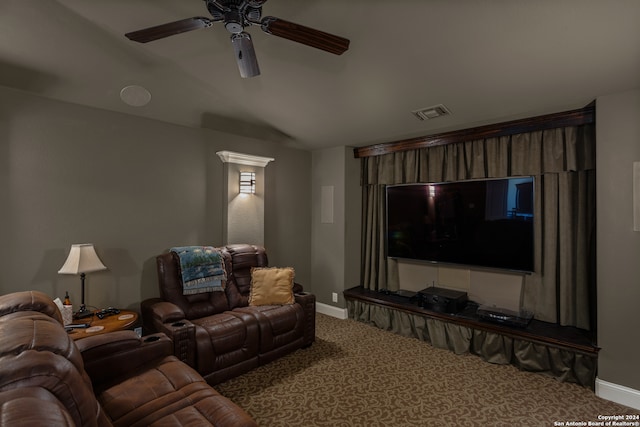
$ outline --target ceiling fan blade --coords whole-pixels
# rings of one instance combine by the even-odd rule
[[[318,30],[297,24],[278,18],[267,16],[262,19],[261,24],[262,30],[270,34],[284,38],[319,49],[338,55],[340,55],[348,49],[350,41],[347,39]]]
[[[185,32],[208,27],[213,26],[213,21],[205,17],[193,17],[148,28],[131,32],[125,34],[126,37],[133,41],[145,43]]]
[[[245,32],[234,34],[232,34],[231,39],[239,70],[242,78],[248,78],[260,75],[260,72],[252,41],[250,35]]]

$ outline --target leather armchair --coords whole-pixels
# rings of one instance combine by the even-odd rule
[[[27,291],[0,296],[0,374],[0,426],[27,425],[84,426],[128,426],[157,424],[181,426],[188,424],[224,426],[257,426],[255,422],[246,412],[211,388],[198,373],[172,355],[173,345],[164,334],[156,334],[140,339],[133,331],[122,331],[93,336],[74,342],[67,334],[61,323],[61,315],[52,300],[41,292]]]

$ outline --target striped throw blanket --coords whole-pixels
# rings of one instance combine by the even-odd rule
[[[187,246],[183,247],[174,247],[170,249],[179,256],[183,287],[183,294],[188,295],[216,291],[223,291],[226,284],[226,273],[224,267],[224,262],[221,254],[217,249],[207,246]]]

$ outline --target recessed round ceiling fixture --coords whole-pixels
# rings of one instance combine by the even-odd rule
[[[120,92],[120,96],[123,102],[131,106],[138,107],[145,106],[150,102],[151,98],[151,93],[145,88],[141,86],[137,85],[130,85],[123,88]]]

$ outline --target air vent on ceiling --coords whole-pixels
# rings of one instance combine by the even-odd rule
[[[433,119],[439,117],[452,114],[442,103],[438,105],[429,107],[413,111],[412,112],[417,118],[424,121],[425,120]]]

